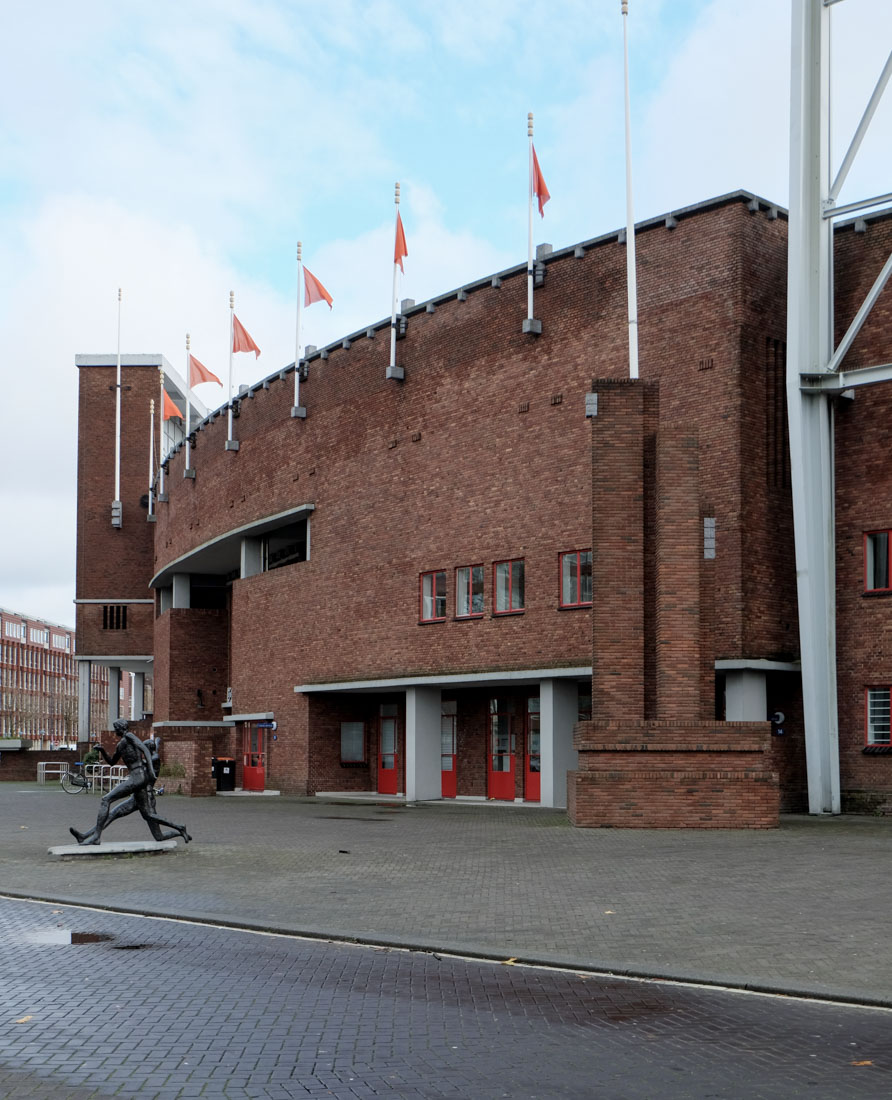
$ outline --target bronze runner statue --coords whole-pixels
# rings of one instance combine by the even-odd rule
[[[90,831],[82,834],[72,826],[70,831],[80,845],[99,844],[102,832],[110,823],[138,810],[146,822],[155,840],[160,841],[181,836],[187,844],[192,839],[185,827],[166,820],[157,814],[153,787],[160,762],[155,741],[142,742],[130,731],[127,721],[116,720],[113,728],[120,738],[113,755],[109,756],[99,743],[94,745],[108,764],[113,765],[121,761],[127,766],[129,775],[102,797],[96,823]],[[161,826],[167,826],[171,831],[165,833]],[[115,801],[121,804],[111,809]]]

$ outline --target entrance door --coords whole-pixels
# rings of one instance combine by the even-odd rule
[[[398,726],[398,709],[396,704],[381,704],[379,714],[378,784],[377,789],[380,794],[397,794],[399,785]]]
[[[515,732],[513,728],[513,701],[505,698],[490,700],[490,720],[488,754],[488,795],[489,799],[513,801],[515,797]]]
[[[537,696],[527,700],[525,739],[524,786],[524,797],[526,801],[540,801],[540,777],[541,767],[540,744],[540,700]]]
[[[456,700],[444,700],[442,704],[441,717],[441,794],[443,798],[456,798],[457,789],[456,752],[456,736],[457,704]]]
[[[242,789],[248,791],[263,791],[265,787],[266,755],[266,729],[258,727],[255,723],[246,723],[243,729],[242,746],[243,761],[242,778]]]

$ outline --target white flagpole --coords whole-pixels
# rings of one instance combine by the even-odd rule
[[[186,401],[186,446],[188,446],[191,424],[190,411],[191,413],[191,390],[192,386],[191,381],[190,342],[190,334],[186,333],[186,346],[185,379],[187,384]],[[184,465],[189,466],[188,457]]]
[[[227,442],[231,442],[233,437],[233,411],[232,407],[233,393],[233,349],[234,327],[234,292],[230,290],[230,318],[229,341],[229,362],[228,385],[228,431]]]
[[[159,440],[160,448],[159,462],[160,480],[160,495],[163,497],[165,493],[165,469],[164,465],[166,457],[166,434],[164,414],[165,410],[164,405],[164,372],[161,368],[159,371],[160,379],[160,403],[161,419]]]
[[[528,319],[532,321],[534,314],[533,261],[533,204],[534,190],[533,186],[534,180],[533,157],[533,113],[529,111],[528,116],[529,166],[528,207],[528,255],[527,288]]]
[[[638,349],[637,278],[631,164],[630,86],[629,81],[628,38],[627,34],[628,0],[621,0],[623,23],[624,53],[625,113],[626,214],[627,282],[629,354],[629,377],[635,379],[639,377]]]
[[[149,469],[148,514],[153,516],[154,476],[154,426],[155,404],[154,399],[150,399],[150,438],[149,461]]]
[[[295,408],[300,408],[300,365],[301,311],[301,276],[302,244],[298,240],[297,245],[297,288],[296,311],[295,354],[295,375],[294,404]]]
[[[394,257],[393,274],[392,299],[391,333],[390,346],[390,367],[393,371],[396,366],[396,326],[397,304],[397,264],[396,257]],[[395,205],[397,209],[397,215],[399,214],[400,194],[400,183],[396,181],[395,188]]]
[[[122,386],[121,349],[121,314],[122,290],[118,287],[117,338],[116,374],[115,394],[116,398],[115,411],[115,484],[114,493],[113,518],[117,512],[120,526],[121,492],[121,408]]]

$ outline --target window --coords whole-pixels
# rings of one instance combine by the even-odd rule
[[[443,621],[446,615],[446,573],[444,569],[421,574],[421,602],[420,617],[422,622]]]
[[[524,581],[524,559],[516,559],[508,561],[494,563],[495,614],[509,614],[523,611],[525,604]]]
[[[867,693],[867,721],[866,740],[868,745],[890,745],[890,688],[885,688],[868,688]]]
[[[592,550],[583,550],[564,553],[560,555],[561,589],[560,606],[565,608],[590,606],[592,602]]]
[[[308,560],[308,529],[306,519],[298,522],[281,527],[263,537],[262,550],[263,557],[262,566],[263,571],[270,571],[294,563]]]
[[[890,587],[890,567],[889,556],[890,544],[889,531],[866,533],[864,543],[865,573],[865,591],[888,591]]]
[[[716,556],[716,517],[703,517],[704,560],[714,560]]]
[[[102,630],[122,630],[127,629],[127,605],[103,605],[102,624]]]
[[[348,721],[340,723],[340,739],[341,743],[340,752],[342,764],[352,764],[365,763],[366,759],[365,740],[365,729],[363,721]]]
[[[484,601],[484,569],[483,565],[456,568],[456,618],[478,617],[483,615]]]
[[[31,642],[37,644],[44,645],[48,643],[49,635],[49,630],[32,627],[29,630],[29,637]]]
[[[5,633],[9,637],[24,639],[25,637],[25,627],[24,623],[6,620],[4,624]]]

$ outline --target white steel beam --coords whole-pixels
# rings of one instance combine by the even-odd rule
[[[811,0],[792,0],[791,154],[788,283],[788,355],[787,388],[790,432],[791,465],[809,808],[811,813],[840,813],[840,796],[836,678],[832,407],[826,395],[800,390],[800,375],[826,372],[832,348],[832,223],[823,217],[829,189],[829,5],[817,5]]]
[[[802,391],[813,393],[838,394],[862,386],[892,381],[892,363],[884,363],[837,373],[802,374],[800,384]]]

